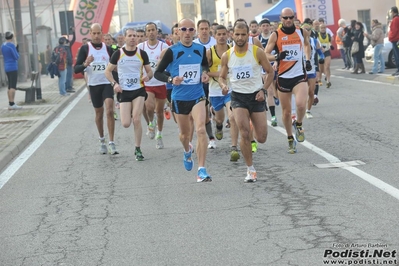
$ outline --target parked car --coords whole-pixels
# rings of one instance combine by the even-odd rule
[[[390,68],[395,68],[396,66],[396,64],[391,41],[390,43],[387,37],[385,38],[384,39],[384,46],[382,52],[386,66]],[[374,49],[370,43],[365,52],[365,60],[368,62],[374,62],[373,57],[374,53]]]

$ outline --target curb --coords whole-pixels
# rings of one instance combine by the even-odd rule
[[[52,109],[40,119],[30,128],[26,131],[19,137],[10,143],[8,147],[1,152],[0,157],[0,172],[24,150],[39,134],[58,114],[62,112],[65,108],[82,90],[86,89],[86,85],[83,83],[79,89],[60,104],[56,106]]]

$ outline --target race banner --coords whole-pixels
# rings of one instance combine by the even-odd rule
[[[338,21],[341,17],[340,13],[339,2],[338,0],[295,0],[296,12],[297,17],[302,23],[305,18],[309,18],[313,20],[318,20],[319,18],[323,18],[326,24],[331,31],[335,34],[338,28]],[[333,58],[339,56],[339,52],[336,48],[336,50],[331,51]],[[332,38],[335,46],[335,38]]]
[[[82,44],[83,38],[90,38],[90,33],[89,35],[90,28],[93,23],[100,23],[102,26],[102,33],[108,33],[110,25],[114,11],[116,0],[109,0],[105,1],[101,0],[72,0],[70,6],[70,10],[73,10],[76,39],[75,43],[72,48],[72,53],[74,57],[76,57],[76,53],[79,48]]]

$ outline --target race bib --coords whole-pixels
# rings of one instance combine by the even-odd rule
[[[105,61],[96,61],[98,62],[93,62],[91,63],[92,71],[93,73],[100,74],[105,73],[105,70],[107,66],[107,62]]]
[[[120,77],[119,78],[122,89],[127,90],[132,90],[137,89],[141,87],[140,78],[140,74],[138,73],[128,73],[130,74],[125,74]]]
[[[151,61],[150,59],[150,66],[154,71],[156,69],[157,65],[157,61],[153,60],[155,61]]]
[[[184,78],[183,82],[181,83],[184,85],[193,85],[198,84],[200,83],[201,73],[200,65],[198,64],[186,64],[184,65],[179,65],[179,76]]]
[[[236,66],[232,68],[232,72],[233,78],[239,80],[248,79],[252,77],[253,77],[253,69],[251,65],[245,65],[243,66]]]
[[[302,54],[300,48],[300,44],[291,44],[289,45],[282,45],[282,49],[283,51],[287,51],[289,52],[285,59],[282,60],[284,61],[298,61],[303,59],[301,58]]]

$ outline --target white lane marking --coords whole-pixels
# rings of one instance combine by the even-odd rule
[[[17,157],[0,175],[0,190],[11,178],[20,168],[31,156],[42,144],[54,130],[62,121],[76,105],[86,93],[87,91],[85,88],[72,102],[68,104],[66,108],[55,118],[37,138]]]
[[[372,185],[378,188],[384,192],[399,200],[399,189],[396,188],[365,172],[352,166],[342,167],[342,169],[346,170],[366,181]],[[305,141],[300,144],[319,155],[323,157],[331,163],[342,163],[341,160],[316,146],[305,140]],[[281,133],[286,136],[287,136],[285,128],[279,127],[280,126],[274,127],[271,126],[271,123],[268,119],[268,125],[277,131]]]
[[[351,80],[353,81],[370,83],[375,84],[385,85],[390,86],[399,86],[399,84],[389,83],[389,80],[388,83],[386,82],[371,80],[362,80],[354,78],[345,77],[341,76],[332,75],[330,76],[335,78],[342,79]],[[390,79],[389,76],[387,76],[387,79]]]

